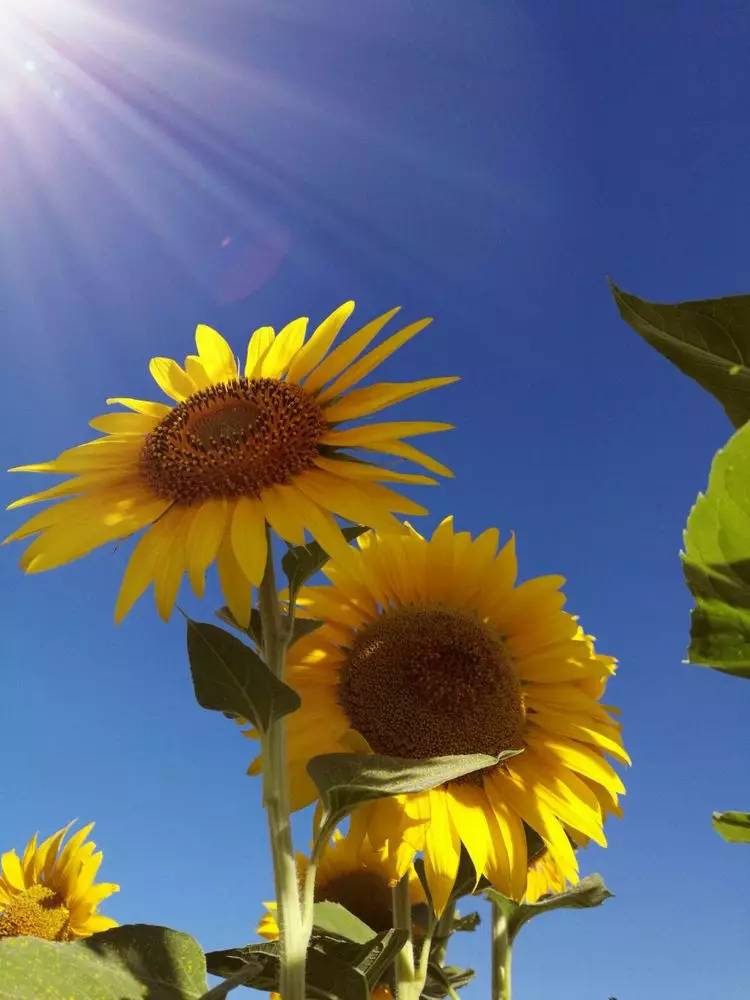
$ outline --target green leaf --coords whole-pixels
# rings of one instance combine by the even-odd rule
[[[516,903],[494,889],[490,888],[484,890],[484,895],[500,907],[508,922],[508,935],[512,942],[522,926],[530,920],[544,913],[559,909],[576,909],[597,907],[613,895],[607,889],[601,876],[596,873],[581,879],[577,885],[563,892],[546,896],[534,903]]]
[[[323,567],[330,557],[319,544],[313,541],[306,545],[291,547],[284,556],[282,560],[282,568],[288,578],[290,591],[290,599],[293,600],[298,590],[306,581]],[[342,533],[349,542],[368,531],[369,527],[357,525],[343,528]]]
[[[359,944],[364,944],[373,938],[375,931],[339,903],[328,901],[323,901],[313,904],[313,924],[318,929]]]
[[[125,925],[76,942],[61,943],[26,937],[0,939],[0,997],[16,1000],[64,1000],[89,998],[99,1000],[198,1000],[207,990],[205,959],[199,945],[186,934],[165,928],[148,925]]]
[[[750,843],[750,813],[728,811],[730,812],[714,812],[712,816],[712,823],[715,830],[727,841],[731,843]]]
[[[366,974],[350,960],[359,956],[361,947],[316,933],[307,954],[306,993],[309,1000],[369,1000],[369,984]],[[264,991],[277,991],[279,980],[279,941],[270,941],[229,950],[207,953],[206,958],[208,969],[212,974],[233,980],[232,985],[243,985]],[[345,958],[340,957],[342,948],[346,949]]]
[[[463,916],[457,915],[454,919],[452,927],[452,931],[461,932],[474,932],[481,922],[480,916],[478,912],[474,911]]]
[[[217,617],[226,624],[250,638],[260,650],[262,647],[262,623],[260,613],[257,608],[253,608],[250,613],[250,619],[247,627],[241,625],[236,619],[228,606],[222,606],[216,613]]]
[[[264,732],[271,721],[299,709],[300,699],[297,693],[277,678],[255,652],[238,639],[218,627],[188,619],[187,628],[188,652],[196,698],[202,707],[236,715],[250,720],[259,731]]]
[[[735,433],[724,448],[716,453],[711,468],[706,493],[699,495],[688,519],[684,537],[683,570],[696,604],[691,616],[691,639],[688,655],[689,662],[711,666],[732,675],[750,678],[750,423]]]
[[[268,941],[232,949],[209,952],[205,957],[208,972],[219,977],[230,978],[244,971],[243,983],[259,990],[270,991],[277,990],[279,973],[279,952],[280,946],[278,941]]]
[[[474,970],[460,968],[453,966],[443,966],[431,961],[428,966],[428,971],[426,981],[422,991],[422,997],[430,998],[430,1000],[440,1000],[444,997],[448,996],[451,990],[456,992],[468,984],[475,976]]]
[[[750,419],[750,296],[744,295],[671,304],[653,303],[628,294],[611,282],[611,289],[622,318],[653,347],[717,398],[736,428]]]
[[[522,751],[510,749],[497,757],[481,754],[443,756],[417,760],[372,754],[334,753],[313,757],[307,764],[307,769],[319,792],[326,814],[326,825],[336,822],[363,803],[392,795],[414,793],[433,788],[455,779],[496,764]]]

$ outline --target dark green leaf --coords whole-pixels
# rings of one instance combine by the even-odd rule
[[[514,939],[521,927],[530,920],[544,913],[559,909],[577,908],[576,909],[597,907],[613,895],[607,889],[600,875],[595,874],[585,877],[575,886],[563,892],[546,896],[534,903],[516,903],[492,888],[484,889],[485,896],[500,907],[508,922],[508,930],[510,941]]]
[[[731,843],[750,843],[750,813],[744,812],[714,812],[712,818],[713,827],[724,839]]]
[[[198,1000],[207,990],[205,959],[199,945],[188,935],[165,928],[147,925],[125,925],[76,942],[60,943],[30,937],[0,938],[0,997],[16,1000],[84,1000]]]
[[[329,822],[337,821],[363,803],[392,795],[414,793],[436,787],[446,782],[492,766],[520,752],[512,749],[496,757],[482,754],[445,756],[416,760],[372,754],[333,753],[316,756],[308,762],[307,769],[319,792]]]
[[[243,980],[246,985],[260,990],[273,991],[278,988],[279,966],[279,941],[268,941],[232,949],[210,952],[205,955],[208,973],[225,978],[230,978],[244,971],[245,975]]]
[[[718,399],[736,428],[750,419],[750,296],[744,295],[671,304],[659,304],[640,299],[625,292],[612,283],[611,288],[622,318],[638,332],[648,343]]]
[[[408,937],[408,931],[392,928],[377,935],[364,944],[357,955],[352,957],[352,964],[366,976],[368,983],[371,988],[377,985],[386,975],[397,955],[403,947]]]
[[[231,627],[245,635],[251,638],[258,648],[262,650],[262,623],[259,610],[255,608],[251,610],[249,623],[247,627],[242,626],[235,618],[228,606],[222,606],[216,613],[218,618]]]
[[[363,970],[353,967],[348,952],[345,960],[338,955],[343,943],[316,932],[312,947],[308,949],[306,974],[307,996],[311,1000],[369,1000],[368,980]],[[240,984],[264,991],[277,991],[279,980],[279,942],[272,941],[206,954],[208,970],[215,975],[234,979],[236,986]],[[345,948],[352,949],[352,942],[343,942]],[[352,954],[358,955],[360,946]]]
[[[306,581],[323,567],[330,557],[318,543],[313,541],[306,545],[293,547],[289,549],[282,559],[282,568],[288,578],[290,590],[290,599],[293,600],[298,590]],[[369,529],[364,526],[343,527],[342,532],[348,541],[352,541]]]
[[[475,911],[462,916],[456,916],[453,923],[452,930],[459,932],[474,932],[479,925],[481,920],[479,913]]]
[[[691,640],[688,656],[689,662],[708,665],[736,676],[750,678],[750,423],[735,433],[726,446],[717,452],[712,464],[706,493],[699,496],[689,516],[684,537],[683,564],[686,580],[696,602],[691,618]]]
[[[475,972],[471,969],[464,969],[452,966],[441,966],[437,963],[431,962],[428,966],[428,972],[422,995],[430,1000],[440,1000],[448,995],[451,989],[456,992],[464,987],[474,978]]]
[[[196,698],[204,708],[230,713],[248,719],[262,732],[266,730],[270,722],[296,710],[301,703],[297,693],[277,678],[255,652],[238,639],[218,627],[188,619],[187,628],[188,651]]]

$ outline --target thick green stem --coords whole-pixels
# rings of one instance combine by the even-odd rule
[[[292,841],[286,765],[284,719],[271,722],[263,739],[263,800],[267,815],[273,863],[281,948],[281,963],[279,991],[283,1000],[305,1000],[305,969],[307,941],[303,926],[297,873]],[[266,568],[259,592],[259,609],[262,623],[264,660],[276,676],[283,680],[284,665],[289,638],[289,625],[282,615],[277,594],[270,532],[267,531],[268,551]]]
[[[395,965],[397,1000],[411,1000],[419,995],[419,991],[415,992],[415,967],[412,937],[412,922],[411,903],[409,893],[409,880],[407,873],[392,890],[392,902],[393,924],[394,928],[407,931],[408,937],[402,949],[396,957]]]
[[[511,944],[509,939],[507,918],[498,904],[493,901],[492,911],[492,1000],[511,1000]]]

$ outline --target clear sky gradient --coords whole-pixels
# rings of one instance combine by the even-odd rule
[[[517,1000],[697,1000],[747,997],[750,851],[721,842],[709,826],[711,809],[748,808],[747,751],[750,684],[683,664],[690,604],[677,559],[684,519],[730,426],[717,404],[642,343],[616,316],[605,275],[644,297],[666,300],[750,291],[750,79],[750,7],[732,2],[547,3],[308,0],[18,2],[0,6],[0,294],[3,350],[2,466],[43,460],[94,434],[86,427],[111,395],[160,398],[146,371],[150,356],[189,354],[196,322],[214,324],[242,351],[251,328],[305,314],[317,320],[350,296],[364,319],[399,303],[407,320],[433,314],[435,325],[388,362],[383,375],[396,380],[459,373],[462,383],[400,407],[403,416],[454,421],[458,429],[434,439],[430,450],[456,470],[456,479],[421,495],[432,511],[425,528],[452,511],[462,529],[516,531],[522,577],[561,571],[568,579],[569,607],[622,664],[606,700],[621,707],[631,757],[624,820],[609,823],[610,849],[585,851],[581,870],[602,872],[616,897],[598,911],[556,914],[522,932],[514,965]],[[71,818],[96,819],[106,877],[123,885],[105,909],[122,922],[145,921],[188,929],[209,949],[245,943],[272,888],[257,783],[243,776],[252,748],[222,716],[201,711],[192,700],[181,617],[162,625],[149,597],[116,629],[112,611],[128,544],[48,574],[24,578],[16,568],[19,548],[2,550],[1,849],[20,847],[35,829],[48,833]],[[456,944],[452,958],[480,970],[466,1000],[488,996],[486,923]],[[44,480],[6,476],[3,491],[9,502]],[[200,604],[184,593],[185,609],[209,621],[219,596]],[[22,518],[5,514],[6,534]]]

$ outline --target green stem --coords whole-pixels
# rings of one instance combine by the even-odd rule
[[[420,992],[414,993],[415,981],[415,968],[412,938],[412,922],[411,903],[409,893],[409,879],[407,873],[392,890],[392,902],[393,924],[394,928],[407,931],[408,937],[402,949],[396,957],[395,966],[397,1000],[411,1000],[414,996],[418,997]]]
[[[509,938],[507,918],[498,904],[492,902],[492,1000],[511,1000],[511,944]]]
[[[305,1000],[305,969],[307,942],[303,925],[297,873],[292,841],[285,750],[285,727],[283,719],[271,722],[262,741],[263,761],[263,801],[267,815],[272,856],[281,947],[281,959],[279,991],[283,1000]],[[289,637],[289,629],[279,605],[273,562],[273,551],[270,532],[267,527],[268,554],[265,572],[259,591],[259,605],[263,634],[263,651],[265,662],[278,678],[282,680]]]

